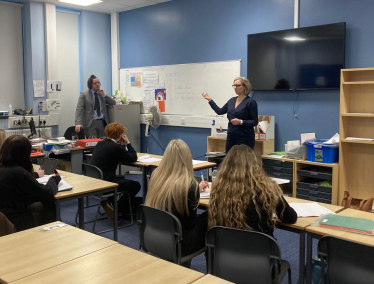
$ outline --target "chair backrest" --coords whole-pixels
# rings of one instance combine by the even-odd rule
[[[15,233],[16,231],[14,224],[11,222],[9,220],[1,211],[0,214],[0,237],[10,234]]]
[[[321,260],[322,281],[325,279],[324,272],[325,263],[327,262],[327,275],[328,283],[334,284],[335,283],[358,283],[362,284],[374,282],[374,246],[370,246],[330,236],[325,236],[320,239],[318,245],[318,253]]]
[[[274,276],[277,280],[279,271],[281,259],[280,249],[276,240],[268,235],[259,232],[235,229],[217,226],[212,228],[207,232],[206,237],[207,272],[211,274],[235,283],[271,283],[273,266],[275,274]]]
[[[140,243],[139,248],[163,259],[179,264],[181,263],[181,251],[182,229],[180,221],[173,215],[165,211],[160,210],[139,204],[137,217],[138,219]]]
[[[97,167],[93,165],[83,163],[82,166],[82,171],[83,175],[94,178],[103,180],[103,174],[100,168]]]
[[[64,135],[65,139],[70,140],[72,140],[72,137],[75,133],[76,135],[75,128],[75,126],[73,126],[69,127],[65,132]],[[79,133],[76,133],[78,134],[78,139],[85,139],[85,135],[84,130],[82,127]]]

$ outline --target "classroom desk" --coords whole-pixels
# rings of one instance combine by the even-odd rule
[[[93,149],[94,147],[95,146],[89,147],[78,147],[80,146],[76,147],[70,148],[69,149],[71,156],[71,172],[77,174],[82,174],[82,166],[84,154],[84,151],[88,149]],[[32,148],[39,150],[44,150],[39,146],[35,147]],[[58,154],[57,157],[55,158],[58,158]]]
[[[312,221],[316,219],[316,217],[312,217],[308,218],[298,218],[296,224],[286,224],[279,221],[277,225],[278,228],[293,232],[299,234],[299,283],[304,283],[304,276],[305,268],[304,270],[305,260],[305,231]],[[340,206],[316,202],[320,205],[336,213],[342,211],[344,208]],[[314,201],[305,200],[286,196],[284,196],[286,201],[289,203],[295,202],[300,203],[310,203]],[[209,199],[200,199],[199,205],[207,207],[209,206]]]
[[[138,161],[134,163],[120,163],[119,169],[119,173],[121,176],[121,165],[124,165],[136,167],[140,167],[142,169],[142,173],[143,195],[143,201],[145,201],[146,196],[148,188],[148,179],[147,177],[151,175],[152,169],[153,169],[159,166],[160,162],[161,161],[159,161],[151,163],[138,162]],[[211,162],[203,162],[205,163],[198,164],[193,166],[194,171],[197,171],[209,168],[215,167],[217,163]],[[162,158],[163,156],[144,153],[137,153],[138,157],[141,157],[147,155],[153,158],[163,159]],[[92,154],[86,154],[86,156],[92,157]]]
[[[233,283],[218,277],[214,276],[210,274],[206,274],[201,278],[191,283],[196,284],[226,284]]]
[[[179,284],[190,283],[204,276],[204,274],[155,257],[145,253],[118,244],[79,258],[19,280],[13,284],[53,283],[86,284],[101,283],[162,283]]]
[[[309,226],[306,228],[307,234],[307,262],[306,279],[310,281],[311,277],[311,271],[312,249],[312,239],[314,238],[319,239],[323,236],[328,235],[344,239],[351,241],[358,242],[367,245],[374,246],[374,237],[370,236],[338,230],[316,226]],[[374,220],[374,214],[369,212],[365,212],[357,210],[351,209],[345,209],[338,213],[338,215],[345,216]]]
[[[118,184],[105,181],[85,176],[63,171],[59,171],[60,175],[65,177],[65,181],[73,187],[72,190],[58,192],[54,197],[56,201],[56,219],[61,221],[60,208],[60,202],[76,199],[78,199],[79,225],[80,229],[84,229],[84,197],[88,196],[92,196],[93,194],[97,194],[113,192],[116,197]],[[118,238],[118,234],[117,230],[118,226],[117,221],[118,217],[117,206],[117,200],[118,199],[114,198],[114,232],[114,239],[116,242]],[[40,167],[38,165],[34,165],[34,170],[36,170]]]
[[[116,245],[116,242],[76,228],[68,225],[63,227],[48,231],[42,231],[39,229],[61,222],[56,222],[49,224],[12,234],[0,238],[0,281],[3,283],[9,283],[45,270],[73,260],[100,250]],[[54,283],[62,283],[59,280]]]

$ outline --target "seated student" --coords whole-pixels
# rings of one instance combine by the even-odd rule
[[[110,123],[105,128],[106,139],[98,143],[95,147],[92,154],[91,164],[101,169],[103,173],[104,180],[120,184],[117,192],[121,192],[125,191],[129,193],[132,206],[131,210],[136,211],[137,206],[135,198],[136,194],[140,191],[141,186],[139,182],[125,179],[122,177],[116,177],[115,173],[119,162],[137,162],[137,153],[130,143],[126,135],[122,135],[127,129],[119,123]],[[127,213],[129,212],[128,205],[128,200],[127,196],[122,196],[118,202],[118,214],[123,217]],[[114,218],[114,210],[112,206],[114,196],[103,202],[101,204],[109,218]]]
[[[31,149],[31,145],[26,137],[18,135],[13,135],[6,139],[0,150],[0,210],[15,226],[17,231],[20,231],[55,221],[55,210],[54,196],[58,190],[58,184],[61,179],[60,176],[52,176],[48,181],[46,185],[41,184],[32,176],[33,168],[30,157]]]
[[[194,178],[193,171],[192,156],[189,148],[185,142],[179,139],[177,140],[172,140],[168,145],[159,166],[154,171],[151,177],[146,201],[145,205],[154,208],[170,212],[180,220],[182,227],[183,240],[181,244],[182,252],[182,256],[188,255],[199,250],[205,246],[205,236],[207,225],[206,212],[200,215],[197,214],[197,209],[199,202],[200,194],[209,183],[202,181],[199,185]]]
[[[256,157],[255,153],[251,148],[246,145],[235,145],[229,152],[221,164],[216,178],[212,185],[210,197],[208,223],[208,227],[219,226],[263,232],[273,237],[273,232],[276,225],[276,221],[273,217],[274,212],[282,222],[292,224],[296,222],[297,218],[297,214],[289,205],[282,195],[282,191],[279,186],[266,175],[262,167],[260,159]]]

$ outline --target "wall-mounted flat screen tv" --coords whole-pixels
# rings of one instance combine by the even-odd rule
[[[248,35],[248,51],[247,76],[251,83],[254,91],[271,90],[297,90],[320,89],[338,89],[340,86],[340,70],[345,67],[345,45],[346,23],[331,24],[293,29],[262,33]]]

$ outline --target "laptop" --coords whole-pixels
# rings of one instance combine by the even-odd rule
[[[48,158],[44,158],[42,163],[40,167],[40,169],[44,170],[44,174],[46,175],[50,175],[54,173],[57,167],[58,159]]]

